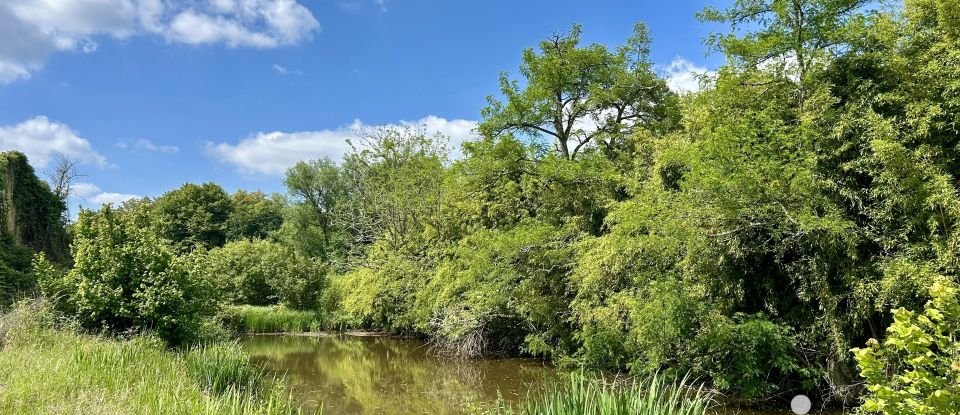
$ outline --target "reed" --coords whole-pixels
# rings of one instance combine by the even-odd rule
[[[495,412],[498,415],[702,415],[706,414],[713,401],[712,394],[701,387],[692,387],[686,378],[672,383],[659,374],[640,381],[620,382],[607,383],[601,379],[590,379],[582,373],[572,373],[567,382],[561,382],[538,393],[531,394],[515,408],[507,405],[500,399]]]
[[[282,307],[270,306],[228,306],[220,317],[228,327],[239,333],[294,333],[314,331],[319,331],[321,324],[320,316],[315,312],[294,310]]]

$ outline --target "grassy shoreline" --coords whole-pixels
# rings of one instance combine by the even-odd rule
[[[281,415],[301,413],[295,400],[282,383],[251,363],[246,353],[235,343],[216,343],[180,351],[169,350],[159,339],[148,336],[140,336],[125,340],[82,334],[70,329],[52,329],[31,319],[36,318],[16,310],[0,321],[0,414],[82,414],[87,415],[140,414]]]
[[[238,334],[268,334],[318,332],[323,326],[323,321],[318,312],[295,310],[278,306],[264,306],[235,305],[225,307],[218,318],[227,328]]]

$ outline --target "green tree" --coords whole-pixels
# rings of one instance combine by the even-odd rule
[[[376,241],[381,241],[392,249],[412,248],[422,249],[425,238],[435,237],[443,227],[441,210],[446,158],[446,137],[439,135],[429,135],[422,128],[410,127],[378,127],[361,132],[356,141],[351,143],[352,149],[345,157],[342,167],[346,193],[345,202],[338,211],[338,222],[356,244],[366,245]]]
[[[283,222],[283,211],[285,204],[281,196],[276,194],[268,196],[259,191],[253,192],[239,190],[230,196],[232,209],[225,224],[227,241],[232,241],[244,239],[265,239],[280,228]]]
[[[263,240],[241,240],[228,243],[223,247],[210,250],[202,262],[200,272],[216,285],[224,301],[235,304],[262,305],[283,304],[292,308],[309,310],[318,308],[326,278],[326,268],[321,264],[298,255],[291,249],[277,243]]]
[[[154,332],[172,344],[181,344],[191,340],[198,334],[201,322],[205,318],[211,317],[214,311],[214,294],[206,280],[190,276],[188,263],[148,229],[138,226],[108,205],[98,212],[82,210],[73,228],[74,238],[72,249],[75,266],[64,274],[56,273],[42,257],[34,262],[45,295],[55,301],[59,309],[74,317],[86,328],[93,331],[106,330],[113,333],[132,331],[145,331]]]
[[[840,54],[852,39],[850,32],[851,27],[864,17],[865,8],[877,2],[873,0],[738,0],[724,10],[708,7],[698,15],[702,21],[730,24],[731,33],[713,33],[706,43],[721,51],[736,65],[747,70],[765,68],[788,78],[792,76],[802,82],[807,82],[807,76],[814,67],[823,65],[831,56]],[[800,101],[805,98],[801,92]]]
[[[154,201],[152,209],[153,222],[160,236],[170,241],[178,251],[185,252],[198,247],[206,249],[222,246],[226,242],[227,224],[232,211],[230,196],[219,186],[213,183],[206,183],[199,185],[188,183],[175,190],[166,193]]]
[[[573,159],[590,145],[599,146],[611,155],[624,146],[624,139],[637,129],[665,130],[673,128],[676,122],[676,97],[653,71],[649,55],[649,36],[645,25],[637,23],[633,34],[625,46],[613,51],[602,45],[580,46],[581,27],[575,24],[568,34],[556,35],[540,43],[538,52],[528,49],[523,52],[520,72],[526,82],[523,89],[505,73],[500,76],[501,92],[506,102],[488,96],[489,105],[482,112],[483,120],[479,128],[484,135],[494,137],[506,133],[520,133],[532,137],[549,139],[562,158]]]
[[[343,198],[345,190],[339,167],[329,157],[307,162],[299,162],[287,171],[284,181],[289,193],[294,199],[297,206],[288,213],[287,221],[293,222],[290,231],[302,236],[310,231],[312,227],[318,228],[321,237],[319,253],[322,259],[329,258],[332,247],[333,234],[337,231],[335,220],[337,205]]]

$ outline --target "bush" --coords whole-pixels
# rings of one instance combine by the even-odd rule
[[[515,354],[522,350],[535,354],[547,356],[569,349],[567,317],[566,274],[570,264],[571,244],[577,235],[528,218],[509,231],[483,230],[473,233],[448,250],[448,258],[439,264],[432,279],[420,293],[418,305],[421,324],[430,322],[421,329],[431,334],[441,347],[463,357],[476,357],[488,351]]]
[[[734,318],[718,317],[707,321],[703,330],[697,337],[691,361],[696,373],[708,375],[716,388],[725,391],[732,391],[745,398],[754,399],[766,396],[784,385],[774,383],[786,379],[802,379],[799,363],[795,357],[796,344],[790,329],[771,321],[762,315],[747,315],[735,314]]]
[[[201,267],[203,272],[213,281],[229,303],[264,306],[281,303],[292,308],[306,310],[316,310],[319,306],[321,297],[326,281],[326,268],[321,264],[298,255],[294,251],[279,244],[268,241],[244,241],[229,242],[225,247],[210,251]]]
[[[185,260],[178,257],[160,239],[141,227],[136,226],[107,205],[98,212],[82,210],[74,227],[75,237],[72,249],[75,260],[75,267],[62,276],[41,256],[35,262],[35,271],[40,279],[43,292],[54,301],[60,311],[75,317],[82,326],[90,330],[115,333],[152,331],[171,344],[180,344],[194,339],[198,334],[203,319],[212,316],[214,311],[213,292],[203,279],[192,278]]]
[[[919,313],[901,308],[893,311],[895,320],[886,331],[887,337],[882,343],[874,339],[869,340],[866,348],[852,350],[860,368],[860,373],[867,382],[867,393],[862,404],[865,411],[887,415],[912,415],[955,414],[960,413],[960,302],[956,285],[946,280],[939,280],[928,290],[932,299],[927,303],[923,312]]]
[[[366,264],[336,278],[331,284],[332,294],[338,306],[336,319],[350,326],[360,328],[375,328],[395,332],[403,332],[412,330],[417,320],[413,314],[414,297],[423,289],[424,282],[429,280],[430,261],[419,262],[409,255],[393,251],[378,243],[372,247]]]

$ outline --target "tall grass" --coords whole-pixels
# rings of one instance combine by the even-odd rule
[[[228,306],[221,315],[221,319],[225,324],[238,333],[292,333],[318,331],[322,325],[320,317],[317,312],[293,310],[281,307],[261,306]]]
[[[713,400],[711,394],[701,387],[693,388],[686,379],[675,382],[668,381],[662,376],[654,375],[642,381],[634,381],[623,384],[609,384],[600,380],[590,379],[581,373],[572,373],[567,383],[559,383],[539,393],[530,395],[515,408],[505,405],[501,398],[495,413],[499,415],[705,415]]]
[[[181,414],[239,415],[283,415],[301,412],[293,398],[278,381],[265,375],[245,357],[235,344],[213,345],[184,352],[168,350],[158,338],[140,337],[129,340],[116,340],[81,334],[68,330],[56,330],[32,323],[28,320],[8,326],[0,355],[0,414],[73,414],[108,415],[133,414],[156,415]]]
[[[271,387],[272,380],[264,369],[251,363],[249,357],[237,343],[219,343],[208,345],[201,345],[193,348],[186,353],[185,360],[190,373],[203,389],[217,393],[222,393],[232,390],[253,393],[260,393],[263,389]]]

